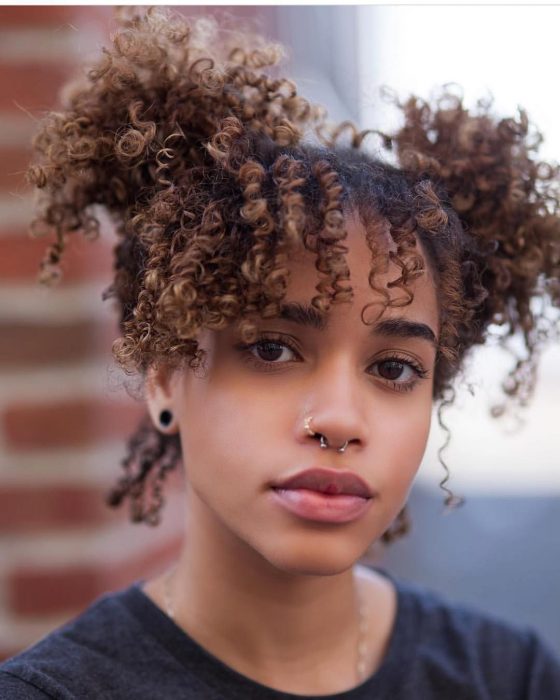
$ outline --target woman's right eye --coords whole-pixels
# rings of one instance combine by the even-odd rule
[[[284,343],[268,340],[261,340],[247,346],[247,350],[255,357],[264,362],[277,364],[295,359],[295,354],[294,350]]]
[[[245,356],[248,361],[261,367],[281,365],[291,362],[299,358],[299,353],[288,343],[284,340],[280,341],[272,338],[262,338],[253,343],[245,344],[242,343],[236,346]]]

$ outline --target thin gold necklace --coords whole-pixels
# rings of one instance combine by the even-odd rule
[[[361,593],[356,580],[355,586],[358,599],[359,617],[359,632],[357,648],[357,665],[356,670],[358,684],[365,680],[366,670],[367,636],[366,637],[367,625],[366,605],[365,598]],[[175,620],[175,609],[171,589],[171,579],[175,571],[174,567],[166,576],[164,580],[164,599],[167,615],[171,620]]]

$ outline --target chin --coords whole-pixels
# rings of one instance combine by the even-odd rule
[[[261,551],[262,556],[275,568],[288,574],[326,576],[339,574],[353,567],[360,559],[368,545],[361,548],[349,545],[341,546],[333,542],[332,546],[326,545],[319,547],[304,543],[292,543],[286,544],[273,550]]]

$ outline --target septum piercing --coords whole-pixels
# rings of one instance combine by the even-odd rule
[[[328,439],[322,434],[317,433],[313,431],[310,425],[311,421],[313,420],[313,416],[307,416],[304,421],[304,427],[307,433],[311,436],[320,435],[320,447],[323,449],[329,449]],[[335,449],[339,453],[344,453],[350,441],[346,440],[343,445]]]

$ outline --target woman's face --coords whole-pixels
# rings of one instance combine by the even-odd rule
[[[187,370],[173,374],[165,387],[165,402],[159,405],[171,409],[178,422],[189,489],[189,510],[205,519],[206,527],[249,548],[280,570],[310,574],[338,573],[350,567],[388,527],[405,502],[413,478],[422,459],[429,433],[438,314],[434,284],[428,272],[411,286],[415,298],[409,306],[387,309],[377,323],[403,319],[405,324],[385,324],[384,329],[362,323],[362,307],[381,298],[368,284],[371,254],[365,241],[363,225],[356,220],[348,221],[348,261],[354,293],[353,301],[332,306],[324,328],[290,318],[259,320],[257,342],[245,348],[234,327],[219,331],[205,331],[199,339],[207,354],[204,373]],[[345,523],[310,520],[288,510],[277,501],[271,485],[311,466],[350,471],[362,477],[375,495],[362,515]],[[285,302],[308,307],[318,280],[312,253],[304,253],[290,264],[291,273]],[[335,448],[350,439],[344,454],[321,446],[304,428],[304,418],[313,415],[312,429],[325,435]],[[392,266],[387,273],[379,276],[378,283],[397,278],[400,271]]]

